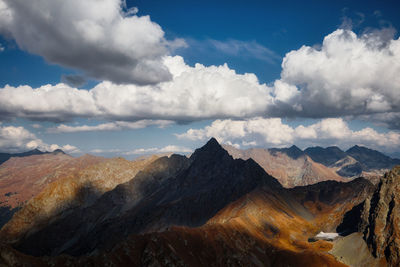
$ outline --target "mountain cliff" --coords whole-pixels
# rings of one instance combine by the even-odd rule
[[[380,183],[374,194],[369,198],[365,202],[362,213],[360,227],[360,232],[364,233],[364,237],[370,249],[375,257],[381,258],[385,258],[390,266],[400,266],[400,166],[397,166],[387,173]]]

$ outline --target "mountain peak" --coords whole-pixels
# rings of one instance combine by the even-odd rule
[[[59,149],[54,150],[51,154],[57,155],[55,154],[66,154],[63,150]]]
[[[286,148],[272,148],[268,150],[274,154],[278,152],[284,153],[285,154],[291,158],[294,159],[296,159],[304,155],[304,152],[299,148],[295,145],[290,146],[292,147]]]
[[[217,140],[213,137],[212,136],[208,142],[207,142],[205,146],[219,146],[221,147]]]
[[[229,156],[228,152],[222,147],[214,137],[212,137],[204,146],[195,150],[195,151],[190,158],[192,159],[203,158],[221,158],[226,156],[227,155]]]

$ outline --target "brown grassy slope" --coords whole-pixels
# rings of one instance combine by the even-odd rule
[[[49,184],[38,194],[27,203],[22,209],[15,213],[13,217],[0,231],[0,237],[6,239],[11,242],[18,239],[29,232],[33,232],[39,229],[49,221],[63,215],[63,211],[75,207],[89,205],[105,192],[114,188],[119,184],[123,183],[133,178],[139,171],[159,157],[155,156],[143,160],[129,161],[122,158],[107,159],[97,164],[92,165],[84,169],[77,172],[70,172],[57,180]]]
[[[39,193],[44,187],[62,177],[73,172],[78,171],[90,165],[103,161],[104,158],[86,155],[78,158],[74,158],[65,154],[59,153],[57,154],[47,154],[24,157],[11,158],[0,166],[0,202],[2,206],[6,205],[14,208],[22,205],[23,203]],[[5,196],[10,192],[9,196]]]

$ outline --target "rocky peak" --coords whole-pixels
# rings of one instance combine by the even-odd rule
[[[218,142],[215,138],[211,138],[204,146],[200,148],[195,150],[195,152],[191,155],[190,159],[195,160],[193,161],[203,160],[222,159],[227,157],[231,158],[231,157],[228,153]]]
[[[364,238],[374,256],[380,258],[386,258],[386,260],[390,266],[400,266],[400,166],[397,166],[384,176],[373,195],[365,201],[364,208],[361,218],[360,231],[364,232]]]
[[[390,169],[394,167],[394,165],[400,164],[400,159],[393,159],[389,157],[378,151],[361,146],[355,145],[346,151],[346,153],[358,161],[365,166],[366,170],[373,169]]]
[[[335,146],[324,148],[318,146],[316,147],[310,147],[303,151],[309,156],[316,162],[329,166],[346,157],[346,153],[339,148]]]
[[[296,159],[304,155],[304,153],[301,149],[294,145],[290,146],[292,147],[286,148],[273,148],[269,149],[269,153],[270,152],[275,155],[278,152],[286,154],[288,156],[293,159]]]
[[[55,150],[50,154],[58,155],[56,154],[66,154],[63,150],[59,149],[57,149]]]

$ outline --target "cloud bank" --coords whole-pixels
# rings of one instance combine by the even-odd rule
[[[276,114],[303,117],[319,118],[349,115],[355,116],[400,111],[400,65],[400,39],[394,40],[392,35],[388,35],[387,30],[375,31],[358,36],[350,30],[339,29],[325,37],[320,49],[307,46],[302,46],[299,50],[295,50],[288,53],[283,60],[281,78],[279,82],[281,87],[275,85],[275,92],[276,98],[281,104],[276,106],[274,111]],[[284,95],[280,100],[278,95]]]
[[[185,45],[184,41],[179,39],[170,41],[165,39],[163,30],[159,25],[151,21],[149,16],[137,16],[137,8],[126,10],[123,0],[72,0],[68,1],[54,0],[27,1],[23,0],[0,0],[0,33],[14,39],[20,48],[34,54],[42,56],[49,62],[72,68],[81,70],[87,75],[102,80],[108,80],[118,83],[153,84],[171,79],[171,75],[162,63],[162,57],[169,54],[171,50]]]
[[[100,131],[114,131],[126,129],[140,129],[145,128],[151,126],[156,126],[160,128],[163,128],[170,125],[174,123],[173,121],[163,120],[139,120],[141,121],[131,122],[119,121],[107,123],[100,124],[91,126],[92,125],[69,126],[70,125],[61,124],[56,127],[47,129],[49,133],[69,133],[77,132]]]
[[[202,129],[190,129],[186,132],[181,134],[177,134],[177,138],[193,140],[206,140],[214,136],[220,142],[234,145],[240,147],[260,146],[261,147],[282,147],[289,146],[293,144],[301,144],[302,147],[319,145],[320,146],[337,145],[344,148],[357,144],[392,152],[400,146],[400,133],[394,131],[390,131],[386,133],[379,133],[371,128],[366,128],[356,131],[350,129],[347,122],[340,118],[334,118],[324,119],[308,126],[301,125],[294,128],[287,124],[283,123],[280,118],[261,118],[259,117],[246,120],[216,120],[210,125]]]
[[[107,81],[99,84],[91,90],[77,89],[64,84],[46,85],[35,89],[28,86],[22,86],[16,87],[6,86],[0,90],[0,118],[4,119],[18,117],[28,118],[36,120],[67,121],[77,117],[81,117],[129,121],[147,119],[185,121],[220,118],[240,118],[265,114],[267,104],[272,102],[268,85],[258,83],[257,77],[253,74],[238,74],[226,65],[207,67],[198,63],[193,67],[186,64],[181,56],[164,57],[163,61],[173,76],[172,80],[154,85],[140,86],[132,84],[126,85],[118,85]]]
[[[349,30],[339,29],[326,36],[320,48],[305,46],[287,53],[283,60],[281,78],[270,85],[260,83],[255,75],[250,73],[240,74],[229,68],[226,64],[221,66],[187,65],[181,56],[167,56],[162,58],[162,65],[171,76],[171,80],[145,86],[134,84],[118,84],[107,81],[102,82],[90,90],[79,90],[65,84],[47,85],[37,88],[26,86],[0,88],[0,119],[21,117],[39,120],[67,121],[77,117],[117,120],[121,121],[156,120],[191,121],[207,119],[244,119],[258,116],[272,117],[325,118],[332,117],[351,116],[363,119],[380,121],[390,128],[399,129],[400,95],[400,39],[395,39],[385,30],[368,32],[359,36]]]
[[[125,152],[123,153],[126,155],[141,155],[159,153],[189,153],[193,150],[185,147],[173,145],[169,145],[162,148],[139,148],[131,151]]]
[[[68,153],[80,152],[78,148],[69,144],[62,146],[55,144],[50,145],[45,143],[40,139],[35,136],[35,135],[24,128],[20,126],[19,127],[9,126],[0,126],[0,152],[9,152],[13,153],[20,152],[24,152],[28,150],[37,149],[44,151],[53,151],[57,149],[61,149]]]

